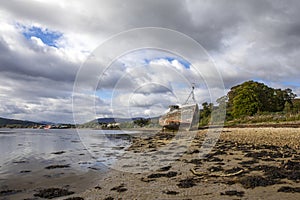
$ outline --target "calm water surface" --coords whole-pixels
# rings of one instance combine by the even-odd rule
[[[130,139],[120,134],[130,134],[133,132],[115,131],[91,130],[80,130],[79,135],[75,129],[52,129],[48,130],[32,129],[0,129],[0,150],[1,154],[0,159],[0,175],[3,177],[18,173],[23,170],[29,170],[31,171],[40,170],[50,165],[61,164],[69,165],[73,169],[85,171],[89,169],[100,170],[112,164],[118,155],[122,154],[124,148],[128,147],[130,144]]]

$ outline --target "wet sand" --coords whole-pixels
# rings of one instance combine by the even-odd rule
[[[0,130],[0,149],[1,153],[0,162],[0,200],[31,199],[48,199],[83,192],[87,189],[93,187],[98,183],[100,177],[105,173],[107,169],[93,158],[91,154],[82,143],[79,137],[74,130],[43,130],[21,129],[14,129],[10,130]],[[98,132],[93,131],[94,135],[98,135]]]
[[[204,130],[198,131],[196,136],[189,147],[183,155],[168,165],[154,171],[146,171],[142,173],[131,173],[118,170],[112,170],[101,179],[96,188],[92,188],[80,194],[83,199],[130,199],[300,199],[300,129],[296,128],[225,128],[222,132],[219,140],[211,152],[204,158],[199,158],[199,153],[206,131]],[[171,133],[164,133],[169,136],[164,137],[160,134],[146,138],[133,140],[133,144],[128,150],[136,153],[149,151],[153,152],[157,151],[165,145],[175,136]],[[129,166],[124,165],[124,169]]]
[[[1,200],[16,199],[51,199],[55,197],[66,196],[72,194],[77,194],[85,191],[87,187],[93,187],[98,181],[99,172],[95,172],[91,171],[86,173],[74,170],[69,170],[69,171],[57,168],[51,171],[47,171],[43,170],[40,172],[31,174],[30,171],[19,173],[28,173],[20,177],[19,175],[13,176],[3,182],[1,186],[0,197]],[[49,192],[49,190],[52,190],[55,189],[57,190]]]

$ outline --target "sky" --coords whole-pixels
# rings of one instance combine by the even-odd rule
[[[281,1],[277,0],[220,0],[125,0],[96,0],[78,1],[54,0],[50,1],[40,0],[16,1],[2,1],[0,8],[0,117],[41,121],[73,123],[75,117],[79,123],[88,121],[98,117],[148,117],[160,115],[172,104],[182,104],[189,94],[191,86],[195,85],[195,95],[198,103],[215,102],[216,98],[225,95],[233,86],[248,80],[255,80],[276,88],[290,88],[300,97],[300,11],[300,2],[296,0]],[[194,48],[191,40],[200,47]],[[125,52],[126,47],[130,50]]]

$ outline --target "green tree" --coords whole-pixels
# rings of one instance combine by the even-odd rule
[[[271,88],[266,85],[262,83],[252,81],[248,81],[239,85],[232,87],[228,94],[228,111],[234,118],[238,118],[242,116],[251,116],[263,112],[274,112],[283,111],[286,106],[287,102],[292,110],[293,106],[292,100],[297,96],[289,88],[284,90]]]
[[[262,106],[261,99],[259,99],[259,95],[258,91],[260,86],[257,82],[249,81],[233,88],[232,89],[228,94],[229,98],[230,105],[232,106],[231,113],[233,117],[237,118],[243,116],[250,116],[262,110]]]
[[[284,112],[287,113],[291,113],[292,110],[292,106],[287,100],[284,107]]]
[[[211,114],[213,107],[213,103],[209,103],[209,104],[206,102],[205,101],[202,105],[202,110],[200,111],[200,115],[199,120],[200,120],[199,124],[200,126],[204,126],[209,124]]]
[[[149,124],[151,120],[149,119],[142,118],[134,120],[133,124],[134,122],[134,124],[139,126],[142,127],[143,127]]]
[[[296,114],[300,112],[300,100],[298,99],[294,101],[293,102],[293,106],[292,111],[295,115]]]
[[[212,124],[215,125],[221,125],[223,124],[226,117],[226,110],[227,98],[228,100],[227,95],[226,95],[217,99],[216,102],[219,104],[213,109],[212,110],[211,116]]]

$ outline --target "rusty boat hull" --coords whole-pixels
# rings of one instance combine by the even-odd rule
[[[170,111],[160,117],[159,122],[159,124],[164,128],[162,129],[181,130],[185,130],[189,131],[190,130],[194,130],[198,128],[199,116],[199,109],[198,104],[191,104],[189,105],[184,105],[180,107],[176,105],[174,105],[170,106]]]

